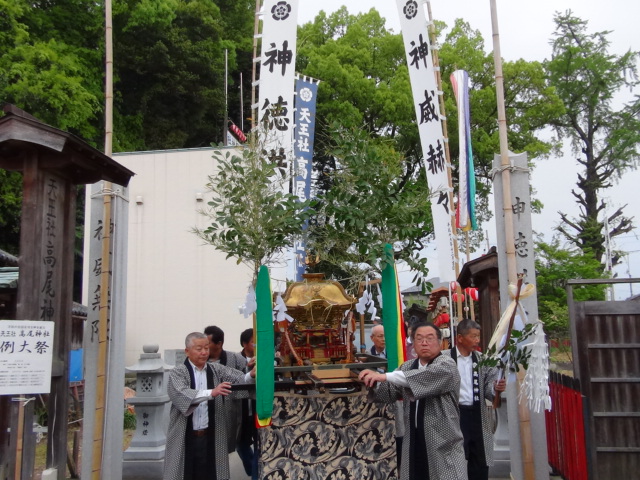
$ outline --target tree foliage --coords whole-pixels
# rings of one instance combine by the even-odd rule
[[[342,260],[341,275],[349,277],[360,275],[375,264],[372,257],[382,251],[383,237],[396,246],[398,257],[414,263],[419,279],[428,271],[416,255],[433,233],[422,155],[402,37],[387,30],[377,10],[352,16],[343,8],[328,16],[323,11],[311,22],[299,27],[297,69],[306,75],[320,79],[318,101],[317,140],[313,164],[318,172],[318,189],[321,206],[313,240],[324,247],[325,260],[316,267],[326,272]],[[442,44],[440,53],[453,162],[457,156],[456,107],[448,76],[457,68],[467,68],[472,79],[471,94],[472,129],[479,185],[478,209],[480,218],[487,218],[493,156],[499,149],[492,55],[485,52],[483,36],[459,19]],[[541,63],[520,61],[504,63],[508,113],[513,120],[510,148],[515,151],[527,150],[531,158],[549,153],[554,145],[543,141],[535,136],[563,107],[545,80]],[[386,202],[396,202],[398,221],[391,220]],[[332,122],[340,122],[341,131],[334,128]],[[446,30],[446,25],[439,23],[439,30]],[[417,208],[425,209],[418,215]]]
[[[224,50],[228,50],[230,83],[229,116],[237,122],[241,119],[237,86],[240,72],[244,72],[245,104],[249,104],[254,12],[254,0],[124,0],[113,4],[114,72],[114,152],[205,146],[220,141],[226,124],[224,108]],[[12,103],[44,122],[77,135],[94,147],[102,148],[104,135],[104,2],[87,2],[75,0],[0,0],[0,104]],[[0,248],[18,254],[21,193],[22,186],[20,174],[0,171]]]
[[[583,170],[578,174],[577,189],[571,190],[581,210],[578,218],[571,218],[565,213],[559,212],[564,223],[559,229],[564,236],[584,252],[589,252],[600,262],[605,251],[604,222],[608,221],[609,236],[613,237],[633,230],[632,219],[623,213],[624,206],[611,213],[606,212],[606,204],[601,197],[602,191],[613,186],[613,182],[628,170],[637,167],[639,158],[640,132],[640,97],[636,95],[634,100],[619,108],[614,107],[615,95],[625,88],[632,89],[638,85],[637,63],[640,53],[630,50],[620,56],[611,52],[607,31],[591,33],[587,32],[587,22],[568,12],[555,14],[556,30],[551,41],[553,52],[551,60],[545,63],[550,85],[555,88],[565,107],[564,112],[551,122],[560,136],[570,140],[577,161]]]
[[[0,169],[0,249],[8,252],[14,255],[18,255],[20,223],[20,215],[22,199],[22,176],[16,172],[12,172]]]
[[[336,169],[327,174],[331,188],[319,193],[317,211],[309,230],[308,248],[323,260],[318,266],[325,269],[330,264],[347,272],[354,285],[367,274],[381,269],[379,262],[383,253],[384,245],[388,243],[394,245],[395,259],[405,261],[417,274],[414,280],[420,286],[428,272],[425,258],[420,258],[419,253],[424,246],[420,242],[431,223],[430,198],[423,170],[419,170],[407,181],[403,181],[406,167],[403,156],[394,149],[393,141],[383,138],[373,139],[365,131],[355,128],[345,128],[335,124],[331,133],[333,144],[331,151],[336,163]]]
[[[495,73],[493,53],[484,51],[484,39],[479,31],[472,29],[468,22],[458,18],[442,43],[439,53],[442,72],[445,107],[449,128],[449,143],[453,165],[453,177],[457,178],[459,147],[457,124],[457,106],[449,77],[455,69],[465,69],[470,75],[470,110],[472,142],[477,186],[477,211],[480,219],[487,219],[489,210],[488,201],[492,186],[493,156],[500,151],[495,88]],[[549,155],[558,146],[538,136],[551,120],[559,115],[563,110],[562,104],[552,88],[547,85],[543,65],[539,62],[520,60],[503,62],[506,116],[509,129],[509,150],[516,152],[526,151],[531,160]],[[439,29],[445,29],[446,25],[439,23]]]
[[[238,69],[243,68],[248,83],[250,78],[253,25],[253,2],[248,0],[212,2],[208,0],[141,2],[137,0],[120,2],[114,13],[115,44],[114,49],[118,57],[115,63],[116,81],[116,121],[117,143],[114,147],[122,150],[179,148],[207,146],[221,140],[226,125],[224,88],[225,80],[225,49],[228,53],[228,65],[233,91],[233,79],[238,77]],[[240,120],[238,95],[231,95],[232,119]]]
[[[600,267],[600,263],[588,252],[583,252],[576,247],[564,248],[560,245],[560,241],[556,238],[550,243],[540,241],[536,242],[536,254],[535,258],[537,295],[538,295],[539,316],[545,325],[545,331],[551,339],[558,340],[560,344],[569,337],[569,323],[566,287],[568,279],[592,279],[605,278]],[[575,301],[605,300],[605,285],[587,285],[572,289]]]
[[[276,255],[285,248],[293,245],[294,237],[300,234],[304,224],[312,214],[311,201],[300,202],[297,196],[287,192],[285,178],[277,165],[264,159],[260,153],[261,149],[257,147],[243,149],[241,153],[231,149],[216,151],[215,155],[217,172],[209,177],[208,191],[212,197],[207,208],[200,212],[212,221],[206,229],[195,229],[195,233],[208,243],[236,260],[249,266],[257,278],[258,269],[263,264],[272,263]]]
[[[161,149],[206,146],[221,140],[226,123],[224,101],[225,50],[229,51],[230,117],[239,122],[241,116],[238,89],[239,72],[244,71],[245,97],[249,96],[254,12],[254,0],[190,0],[124,0],[113,5],[114,76],[114,151]],[[104,3],[58,0],[27,2],[23,0],[0,0],[0,103],[13,103],[46,123],[78,135],[98,149],[103,144],[104,74]]]

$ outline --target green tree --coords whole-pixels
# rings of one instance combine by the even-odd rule
[[[318,140],[314,166],[325,174],[320,176],[320,189],[329,189],[330,172],[336,168],[334,160],[329,154],[331,139],[327,133],[333,121],[339,121],[343,126],[362,128],[374,138],[381,137],[393,140],[396,150],[404,154],[403,180],[408,182],[422,166],[422,157],[402,37],[385,29],[384,21],[374,9],[366,13],[350,16],[344,7],[328,16],[322,11],[313,21],[299,28],[297,69],[307,75],[320,79],[318,102]],[[455,68],[465,68],[471,77],[470,101],[474,155],[478,182],[478,211],[481,219],[488,217],[488,196],[491,189],[491,173],[493,157],[499,150],[493,57],[484,50],[484,40],[479,31],[472,29],[469,24],[459,19],[443,40],[439,53],[445,96],[455,183],[457,170],[456,159],[458,155],[456,117],[457,111],[449,77]],[[510,150],[527,151],[530,158],[548,155],[555,145],[538,138],[537,133],[547,126],[550,120],[562,112],[562,103],[545,81],[544,70],[539,62],[518,61],[504,63],[507,114],[510,121]],[[443,32],[448,28],[443,22],[437,22],[438,31]]]
[[[14,255],[18,255],[20,223],[20,215],[22,199],[22,176],[17,172],[12,172],[0,169],[0,249],[8,252]]]
[[[409,182],[403,182],[405,164],[403,156],[394,149],[393,141],[383,138],[373,139],[365,131],[355,128],[346,128],[335,125],[331,135],[333,142],[331,153],[338,167],[328,174],[331,188],[319,194],[317,210],[309,230],[308,248],[322,260],[317,268],[328,270],[339,268],[349,279],[348,286],[353,289],[364,276],[374,271],[380,272],[379,260],[387,243],[394,245],[395,259],[405,261],[416,273],[414,280],[418,285],[422,284],[428,272],[425,259],[418,255],[423,246],[420,242],[426,232],[430,230],[431,218],[429,193],[423,170],[419,170]]]
[[[388,236],[387,241],[395,243],[399,257],[410,259],[409,250],[422,248],[434,230],[431,224],[420,143],[402,37],[385,29],[383,20],[375,9],[359,15],[349,15],[345,7],[328,16],[322,11],[313,21],[299,27],[297,69],[308,76],[319,78],[317,140],[313,167],[319,172],[317,184],[322,205],[319,222],[328,230],[315,240],[326,246],[324,257],[331,257],[333,267],[321,262],[317,267],[326,271],[334,267],[338,258],[345,258],[340,276],[362,275],[362,265],[371,266],[374,259],[365,255],[380,255],[383,236]],[[492,156],[499,151],[492,55],[485,53],[483,37],[460,19],[447,36],[440,51],[453,161],[457,158],[456,108],[448,77],[455,67],[467,69],[472,79],[471,106],[476,173],[480,183],[478,200],[479,217],[488,218],[488,195],[491,189]],[[513,119],[510,149],[528,151],[531,158],[548,154],[554,145],[538,139],[536,133],[548,124],[548,120],[562,110],[562,104],[546,84],[541,64],[534,62],[505,62],[505,82],[508,85],[506,100],[509,117]],[[411,222],[418,228],[388,224],[386,205],[377,202],[378,196],[387,193],[375,183],[380,179],[371,177],[371,172],[380,167],[376,157],[390,154],[395,164],[394,169],[385,171],[386,189],[394,193],[394,202],[407,202],[396,207],[413,211],[415,201],[425,212],[418,216],[412,212]],[[359,168],[358,163],[349,159],[344,142],[356,143],[371,167]],[[347,202],[347,195],[355,196],[353,192],[375,192],[372,206],[352,198]],[[353,232],[341,235],[340,228],[331,225],[339,216]],[[358,240],[359,228],[369,229],[370,225],[381,236],[374,240],[366,233]],[[344,130],[337,135],[331,124],[338,121]],[[427,267],[416,265],[420,279]],[[447,27],[442,23],[438,24],[440,31]],[[362,134],[354,135],[353,130],[358,129]],[[375,208],[384,212],[379,217]],[[363,242],[371,241],[367,248]]]
[[[247,0],[236,2],[212,2],[207,0],[142,2],[131,0],[120,3],[114,15],[114,28],[120,33],[115,36],[115,50],[119,60],[115,63],[117,100],[116,130],[120,135],[118,149],[158,149],[206,146],[221,141],[225,119],[224,109],[225,49],[228,53],[230,73],[237,72],[239,56],[244,68],[250,68],[253,13]],[[250,80],[249,69],[244,76]],[[234,95],[231,102],[237,105]],[[232,116],[239,118],[237,111]]]
[[[253,0],[194,0],[186,2],[177,0],[124,0],[113,5],[115,90],[114,121],[114,151],[125,151],[206,146],[221,139],[225,121],[223,93],[224,75],[224,50],[228,48],[231,85],[230,116],[237,121],[241,118],[239,97],[235,95],[233,82],[244,71],[245,104],[249,104],[252,58],[253,25],[255,4]],[[61,0],[0,0],[0,104],[12,103],[50,125],[76,134],[95,147],[101,148],[104,140],[104,3]],[[14,253],[18,251],[21,184],[21,175],[2,171],[0,175],[0,247]]]
[[[633,227],[631,219],[624,214],[622,207],[604,217],[606,204],[601,197],[601,191],[611,187],[616,178],[638,166],[640,137],[640,97],[636,95],[635,99],[618,109],[614,107],[614,96],[624,88],[632,89],[638,85],[637,63],[640,53],[630,50],[620,56],[610,52],[610,43],[607,31],[592,33],[587,32],[587,22],[574,16],[570,10],[563,14],[557,13],[555,17],[556,29],[551,42],[553,49],[552,57],[545,65],[550,85],[554,87],[565,106],[564,113],[551,122],[560,136],[569,139],[582,170],[578,175],[577,187],[572,193],[580,207],[580,215],[576,218],[571,218],[565,213],[559,212],[564,225],[557,229],[570,241],[584,252],[588,252],[601,263],[605,251],[604,222],[608,222],[609,235],[613,237],[631,231]]]
[[[458,18],[445,38],[439,51],[446,111],[449,128],[449,144],[453,166],[453,176],[457,179],[459,149],[457,123],[457,107],[449,76],[457,69],[466,69],[470,78],[470,110],[472,142],[477,186],[477,210],[480,219],[487,219],[489,210],[488,201],[492,186],[493,156],[500,151],[495,88],[495,74],[493,53],[484,51],[484,39],[479,31],[471,28],[470,24]],[[562,113],[563,106],[553,89],[547,85],[542,63],[520,59],[515,61],[503,61],[505,95],[505,107],[509,130],[509,150],[516,152],[526,151],[531,160],[549,155],[557,145],[537,137],[551,120]],[[437,25],[442,31],[447,26],[441,23]]]
[[[3,5],[3,17],[10,30],[0,38],[3,49],[0,59],[0,102],[14,104],[46,123],[78,135],[94,145],[98,131],[100,105],[102,97],[102,69],[100,64],[94,65],[96,59],[100,58],[96,50],[97,42],[90,43],[79,41],[80,37],[90,38],[96,24],[96,8],[85,2],[65,2],[57,1],[28,3],[22,0],[14,0]],[[69,28],[72,24],[78,28]]]
[[[559,346],[569,337],[569,323],[566,288],[567,280],[572,279],[591,279],[606,278],[600,267],[600,262],[595,259],[591,253],[582,251],[576,247],[563,248],[556,237],[551,243],[537,240],[535,261],[536,271],[536,282],[539,311],[539,316],[545,325],[545,331],[551,339],[558,341]],[[587,285],[573,290],[575,301],[605,300],[605,285]]]

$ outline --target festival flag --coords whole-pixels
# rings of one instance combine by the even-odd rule
[[[476,189],[470,127],[469,86],[469,77],[467,72],[463,70],[456,70],[450,76],[457,104],[458,112],[459,154],[459,188],[456,215],[456,226],[464,231],[477,230],[475,211],[475,197]]]
[[[275,351],[272,294],[268,268],[263,265],[259,270],[256,285],[256,300],[257,304],[256,317],[256,397],[256,426],[259,428],[271,425],[274,396],[274,365]]]
[[[382,316],[385,338],[385,346],[387,354],[387,359],[388,371],[393,371],[400,365],[406,361],[405,339],[406,337],[404,326],[403,314],[396,267],[395,264],[393,248],[390,244],[386,244],[384,248],[384,256],[386,264],[382,271],[381,287],[382,291]]]
[[[259,89],[259,102],[251,106],[257,121],[258,144],[265,157],[265,160],[280,166],[276,171],[273,180],[286,194],[290,186],[293,158],[295,72],[299,0],[264,0],[262,10],[261,55],[259,61],[260,65],[258,85]],[[272,279],[276,282],[284,282],[293,275],[293,262],[284,262],[284,265],[276,263],[270,265]],[[285,251],[285,255],[288,260],[293,257],[293,248],[288,247]]]
[[[298,0],[265,0],[264,7],[262,34],[262,49],[260,61],[259,88],[259,103],[252,108],[258,108],[259,129],[262,146],[271,161],[282,163],[288,172],[292,155],[295,69],[297,36],[297,22]]]
[[[296,78],[295,125],[294,154],[295,160],[293,178],[293,193],[298,197],[299,201],[305,201],[311,197],[311,184],[313,152],[316,118],[316,103],[319,80],[308,77]],[[302,281],[305,268],[306,246],[301,236],[294,241],[294,259],[295,281]],[[303,231],[307,229],[308,222],[304,222]]]
[[[451,166],[446,157],[446,147],[443,134],[438,96],[442,94],[438,89],[431,51],[432,47],[429,43],[428,25],[424,10],[415,0],[397,0],[397,4],[412,89],[415,110],[428,186],[432,196],[431,205],[440,278],[447,282],[456,279],[456,256],[454,250],[454,239],[452,227],[454,213],[450,208],[450,191],[449,173]]]

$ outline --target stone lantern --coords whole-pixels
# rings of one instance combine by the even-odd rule
[[[129,447],[123,454],[123,478],[135,479],[142,478],[162,478],[166,444],[165,423],[165,411],[169,401],[165,384],[165,371],[174,368],[164,363],[158,351],[158,345],[144,345],[139,361],[125,370],[136,373],[136,396],[128,399],[127,403],[135,407],[136,415],[136,430]]]

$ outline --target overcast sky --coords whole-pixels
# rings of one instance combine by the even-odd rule
[[[550,57],[551,51],[549,41],[555,29],[553,19],[555,11],[564,12],[570,9],[577,16],[588,21],[588,32],[608,30],[612,32],[609,37],[611,43],[610,52],[621,54],[630,49],[640,50],[640,36],[637,25],[640,14],[640,0],[609,0],[603,3],[592,0],[540,0],[533,2],[496,0],[502,57],[507,60],[543,60]],[[575,185],[578,166],[568,151],[564,157],[537,161],[532,177],[532,183],[537,196],[545,205],[542,213],[533,216],[533,229],[550,239],[555,225],[559,223],[558,209],[575,215],[579,212],[570,191]],[[492,51],[492,36],[489,0],[431,0],[432,17],[452,26],[456,18],[463,18],[475,29],[479,29],[485,39],[486,51]],[[386,27],[400,34],[396,0],[300,0],[299,24],[312,21],[321,9],[330,14],[346,3],[350,13],[366,12],[374,7],[386,21]],[[640,200],[637,195],[629,195],[637,190],[640,183],[640,171],[627,173],[620,183],[605,193],[610,200],[610,214],[618,207],[628,203],[626,214],[635,217],[635,223],[640,225]],[[629,252],[630,276],[640,277],[640,228],[617,239],[613,247]],[[631,289],[626,285],[616,288],[616,298],[627,298]],[[615,269],[619,277],[629,277],[627,261]],[[490,244],[495,245],[495,227],[493,223],[482,227],[489,230]],[[411,275],[400,275],[402,289],[410,286]],[[428,261],[433,276],[437,275],[437,261]],[[640,283],[633,286],[633,294],[640,293]],[[427,257],[435,259],[432,252],[428,252]],[[633,98],[629,91],[627,98]]]

